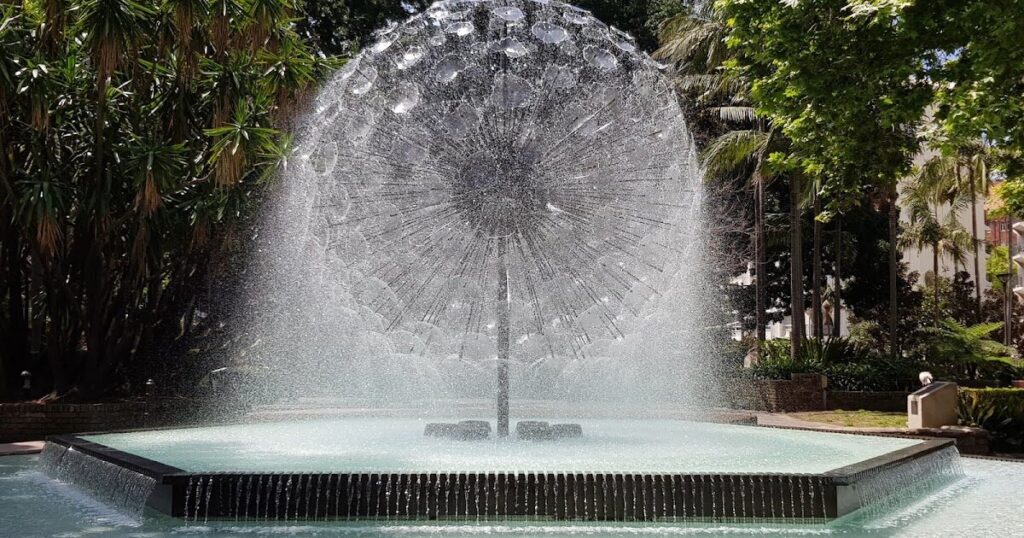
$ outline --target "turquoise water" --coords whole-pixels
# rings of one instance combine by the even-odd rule
[[[929,492],[884,513],[856,516],[825,525],[660,525],[620,526],[565,524],[512,525],[483,523],[478,525],[443,526],[415,525],[319,524],[243,525],[232,522],[187,525],[155,513],[148,513],[140,520],[131,518],[96,501],[72,487],[52,480],[37,471],[37,456],[0,457],[0,537],[73,537],[96,536],[153,537],[173,536],[222,537],[247,536],[409,536],[634,536],[657,535],[748,536],[839,536],[862,537],[914,536],[1024,536],[1024,511],[1020,498],[1021,486],[1024,482],[1024,463],[964,459],[967,478],[947,487]]]
[[[811,432],[669,420],[631,420],[583,419],[584,438],[554,442],[501,441],[457,442],[423,437],[424,425],[438,420],[398,418],[346,418],[342,419],[243,425],[97,435],[85,439],[193,472],[449,472],[590,472],[699,473],[740,472],[820,473],[920,443],[914,440]]]

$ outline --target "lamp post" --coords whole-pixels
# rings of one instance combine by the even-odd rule
[[[1008,271],[996,275],[1003,287],[1004,295],[1004,339],[1003,343],[1007,346],[1011,345],[1010,323],[1011,321],[1011,290],[1009,284],[1011,273]]]

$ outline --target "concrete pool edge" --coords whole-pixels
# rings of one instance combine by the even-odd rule
[[[263,519],[291,519],[302,513],[316,520],[459,520],[483,518],[612,521],[680,521],[765,519],[800,522],[827,522],[856,511],[861,505],[850,500],[861,478],[923,458],[956,445],[952,440],[929,440],[823,473],[575,473],[563,472],[477,473],[445,472],[401,473],[286,473],[190,472],[72,435],[51,436],[47,441],[153,478],[157,484],[146,505],[172,517],[221,519],[253,514]],[[270,507],[271,495],[277,501]],[[285,507],[280,506],[282,492]]]

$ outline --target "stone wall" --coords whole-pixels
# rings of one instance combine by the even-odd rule
[[[94,432],[183,425],[241,415],[242,408],[236,413],[219,413],[215,418],[206,413],[204,402],[194,400],[162,399],[149,403],[142,401],[130,401],[114,403],[86,404],[52,404],[16,403],[0,404],[0,443],[36,440],[41,440],[50,435]]]

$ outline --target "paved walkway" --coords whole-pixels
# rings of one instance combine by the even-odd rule
[[[44,441],[31,441],[29,442],[23,442],[4,444],[0,444],[0,456],[27,455],[32,454],[36,454],[42,451],[44,445]]]

